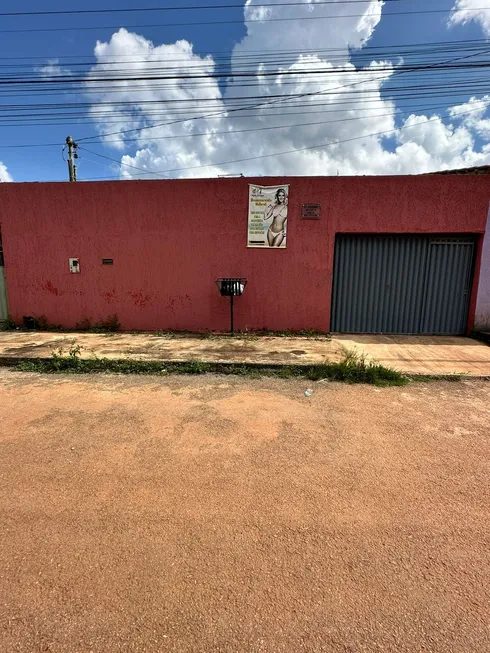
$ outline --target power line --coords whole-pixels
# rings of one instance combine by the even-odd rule
[[[301,127],[315,126],[347,122],[400,115],[400,114],[418,111],[429,111],[449,108],[453,105],[445,103],[431,106],[423,105],[410,105],[406,107],[397,107],[389,113],[365,115],[358,115],[354,117],[342,118],[332,120],[318,121],[302,123],[291,123],[283,125],[276,125],[263,127],[217,131],[186,134],[176,134],[154,137],[151,138],[151,142],[161,140],[168,140],[206,136],[230,135],[242,133],[257,132],[273,130],[290,129]],[[15,149],[47,147],[59,147],[60,143],[32,143],[0,145],[0,149]],[[344,110],[331,110],[291,112],[284,114],[275,114],[279,117],[282,117],[313,114],[338,113]],[[127,139],[125,142],[139,142],[139,138]],[[84,147],[81,147],[85,150],[102,157],[103,155],[91,151]],[[104,157],[117,163],[121,162],[109,157]],[[364,109],[360,108],[356,111],[369,111],[372,109]],[[241,117],[256,117],[255,113],[248,116],[238,116]],[[481,105],[486,107],[489,102],[485,101]],[[466,114],[461,112],[462,116]]]
[[[118,115],[128,116],[128,109],[144,110],[144,116],[157,115],[176,115],[183,114],[190,115],[203,109],[197,106],[195,98],[184,100],[168,100],[172,106],[167,106],[167,101],[139,100],[134,102],[114,101],[94,103],[69,103],[65,105],[39,104],[11,105],[0,106],[0,119],[15,119],[82,118],[86,117],[92,119],[97,117],[109,120]],[[488,92],[488,80],[484,77],[473,80],[469,85],[465,77],[440,80],[438,84],[422,84],[390,87],[386,89],[385,99],[401,100],[406,99],[414,99],[435,96],[446,96]],[[346,93],[335,90],[340,87],[332,87],[332,92],[323,89],[320,94],[330,99],[326,102],[312,102],[304,107],[305,111],[310,107],[344,105],[352,103],[376,101],[380,97],[378,88],[359,89]],[[235,103],[226,107],[220,98],[197,99],[201,105],[205,103],[208,109],[219,109],[222,113],[247,109],[243,102],[266,97],[281,99],[285,104],[284,109],[294,108],[302,98],[304,94],[280,94],[267,96],[261,95],[243,95],[234,98]],[[275,109],[278,107],[261,106],[260,109]],[[133,130],[150,129],[151,125]],[[180,106],[173,106],[173,102],[177,102]],[[214,113],[207,117],[214,117],[218,114]],[[282,115],[282,109],[281,113],[268,115]],[[89,114],[85,109],[91,109]],[[233,100],[228,97],[227,102]]]
[[[393,116],[397,114],[418,111],[429,111],[441,109],[448,109],[451,105],[446,104],[429,106],[424,105],[403,107],[398,107],[393,111],[389,113],[379,114],[374,114],[366,116],[359,115],[354,117],[323,121],[319,121],[303,123],[296,123],[264,127],[233,130],[227,130],[215,132],[206,132],[190,134],[174,135],[170,135],[158,137],[153,137],[150,141],[173,139],[191,138],[203,136],[230,135],[248,132],[255,132],[280,129],[291,129],[299,127],[315,126],[327,124],[339,123],[377,118]],[[24,144],[20,144],[0,145],[0,149],[36,148],[37,147],[59,147],[60,143],[28,143]],[[119,164],[122,163],[110,157],[105,156],[82,147],[86,151]],[[286,115],[306,115],[309,113],[325,113],[325,111],[311,112],[306,112],[301,112],[285,114]],[[485,101],[480,104],[486,108],[490,101]],[[140,139],[127,139],[127,143],[137,141]],[[462,118],[467,112],[462,112],[460,114]],[[335,109],[332,113],[339,113]]]
[[[367,116],[359,116],[334,120],[304,123],[298,123],[287,125],[273,126],[258,128],[217,132],[210,132],[182,135],[172,135],[153,138],[152,141],[156,140],[171,139],[187,137],[191,138],[199,136],[213,136],[226,134],[231,136],[238,133],[266,131],[267,130],[290,129],[301,127],[315,126],[328,124],[350,122],[348,121],[368,120],[391,116],[395,117],[395,112],[381,114],[375,114]],[[133,165],[131,165],[103,154],[98,153],[81,145],[80,149],[94,155],[127,167],[133,168],[144,172],[147,174],[152,174],[151,172]],[[449,108],[448,105],[437,105],[433,107],[422,107],[421,109],[425,111],[444,108]],[[490,104],[490,100],[480,103],[482,104],[474,111],[481,111],[482,107],[487,108]],[[461,112],[461,118],[470,111]],[[222,165],[220,164],[209,164],[212,165]]]
[[[306,111],[302,112],[290,112],[282,114],[275,114],[272,116],[267,116],[267,118],[275,118],[292,116],[297,115],[323,114],[327,111]],[[15,123],[11,122],[0,125],[0,128],[10,129],[17,127],[25,129],[33,125],[32,121],[27,121]],[[66,125],[72,128],[74,124],[73,120],[68,121],[56,119],[56,121],[39,121],[37,124],[59,126]],[[342,114],[351,111],[359,111],[359,104],[350,103],[347,107],[342,106],[335,109],[332,113]],[[456,101],[452,95],[448,93],[442,94],[428,95],[424,98],[428,100],[434,100],[436,97],[441,99],[445,97],[452,99],[447,101],[450,105],[454,105]],[[109,121],[112,125],[121,124],[125,124],[129,121],[122,119]],[[463,98],[461,102],[467,101],[468,97],[468,93],[459,93],[455,95]],[[383,100],[379,98],[377,100],[373,100],[372,104],[379,105],[383,104]],[[403,112],[409,111],[411,107],[402,107],[399,109]],[[148,134],[144,140],[149,143],[153,140]],[[423,99],[418,96],[413,96],[407,99],[416,99],[420,101]],[[258,118],[256,114],[247,116],[247,118]],[[111,143],[118,142],[122,142],[114,139],[107,141]],[[133,142],[141,139],[128,139],[128,142]],[[100,142],[93,139],[90,143]],[[421,105],[420,110],[424,109],[425,105]],[[145,128],[138,128],[139,131]],[[429,105],[426,109],[430,109]]]
[[[392,44],[388,44],[381,46],[366,45],[357,53],[358,55],[371,52],[381,52],[395,49],[412,47],[432,50],[433,46],[459,46],[463,47],[467,44],[486,44],[489,42],[485,39],[465,39],[461,40],[439,41],[429,41],[424,43]],[[247,50],[247,54],[234,55],[242,57],[255,56],[260,56],[267,53],[278,54],[297,54],[338,52],[345,53],[345,48],[319,48],[303,49],[293,50],[266,49],[256,50]],[[28,56],[16,56],[0,57],[0,60],[30,60],[37,59],[45,61],[56,59],[77,59],[86,58],[86,55],[58,55],[54,56],[50,55],[32,55]],[[127,57],[131,57],[135,54],[122,54],[112,55],[98,55],[101,56],[110,56],[122,61]],[[225,50],[219,50],[209,51],[208,54],[229,54],[229,49]],[[88,63],[92,65],[93,61]]]
[[[339,114],[355,110],[357,112],[371,111],[372,108],[362,108],[366,105],[371,104],[384,104],[385,101],[391,101],[391,99],[385,100],[379,97],[372,100],[367,99],[362,99],[362,107],[359,106],[359,102],[321,103],[316,103],[311,105],[312,109],[304,109],[301,111],[283,111],[265,116],[262,113],[262,117],[269,118],[286,118],[290,116],[295,116],[324,115],[328,113]],[[459,96],[463,97],[467,99],[469,93],[465,92],[458,92],[456,93],[452,92],[432,94],[425,96],[414,95],[409,97],[402,97],[395,108],[398,113],[407,113],[411,111],[428,111],[437,108],[443,108],[454,105],[455,98]],[[432,99],[437,96],[437,97],[443,97],[447,96],[451,98],[450,102],[440,106],[416,105],[410,104],[406,105],[400,103],[409,100]],[[37,123],[46,124],[48,119],[36,121],[29,117],[26,121],[17,124],[10,122],[4,125],[0,124],[0,127],[10,128],[13,126],[25,127]],[[121,113],[121,118],[113,118],[110,120],[104,115],[95,117],[103,117],[105,122],[127,124],[127,119],[124,113]],[[47,123],[59,126],[64,125],[69,125],[73,126],[73,119],[68,122],[60,122],[59,116],[54,117]],[[253,113],[251,114],[243,114],[235,116],[235,119],[241,119],[257,118],[259,114]],[[167,138],[173,138],[173,136],[155,137],[145,139],[147,142]],[[200,134],[189,134],[175,135],[175,138],[184,138]],[[132,139],[128,137],[124,142],[136,142],[140,140],[139,138]],[[91,115],[89,116],[84,116],[84,120],[91,121],[95,118]],[[120,142],[120,139],[105,140],[106,143],[115,142]],[[54,145],[59,146],[59,144],[38,144],[43,146],[48,145]],[[18,147],[16,146],[4,146],[0,145],[0,148],[5,147]],[[346,118],[338,121],[351,120],[351,118]],[[330,107],[328,108],[315,109],[318,107]],[[229,132],[212,132],[220,134]],[[357,118],[364,118],[360,114]],[[233,130],[233,132],[238,132],[242,130]],[[89,142],[96,142],[95,138]],[[292,110],[297,107],[291,106]],[[81,121],[77,119],[77,124]],[[141,130],[145,130],[144,126]]]
[[[145,174],[165,174],[212,167],[241,163],[250,161],[279,156],[339,145],[345,143],[388,134],[393,133],[425,124],[437,120],[444,122],[438,115],[420,122],[409,125],[404,125],[399,128],[390,129],[341,140],[328,142],[323,144],[303,147],[285,151],[250,157],[221,162],[211,162],[207,164],[203,164],[159,171],[145,171]],[[477,111],[481,111],[481,106],[476,109],[465,111],[465,114]]]
[[[136,107],[144,112],[144,116],[153,115],[190,113],[203,110],[196,105],[195,99],[185,101],[182,106],[166,106],[165,101],[151,100],[139,100],[135,102],[115,101],[92,103],[68,103],[64,105],[46,104],[0,105],[0,119],[11,118],[60,118],[99,117],[109,119],[119,114],[127,116],[127,110]],[[450,95],[457,90],[467,94],[476,91],[488,92],[488,80],[484,77],[476,79],[470,84],[462,77],[442,80],[438,84],[397,86],[389,87],[386,94],[389,98],[403,100],[406,96],[415,99],[432,92],[436,95]],[[326,97],[335,96],[327,102],[313,102],[303,107],[305,111],[310,107],[344,105],[350,103],[352,97],[356,102],[363,101],[369,102],[370,97],[375,99],[379,97],[378,89],[367,88],[344,93],[335,91],[331,93],[323,90],[322,94]],[[301,94],[280,94],[276,96],[266,96],[282,98],[288,104],[281,109],[295,108],[301,98]],[[208,108],[223,108],[223,103],[220,99],[210,98]],[[240,95],[240,104],[244,100],[262,99],[264,95]],[[261,107],[264,109],[269,108],[276,109],[276,107]],[[187,106],[188,101],[192,102],[192,106]],[[232,108],[240,108],[236,103]],[[90,114],[85,111],[91,109]]]
[[[280,52],[266,51],[257,55],[234,53],[232,59],[232,66],[230,56],[218,58],[203,58],[193,53],[183,53],[177,56],[167,55],[163,58],[156,58],[152,55],[142,58],[127,61],[116,57],[110,60],[102,60],[99,56],[97,61],[67,62],[60,65],[56,58],[35,65],[31,62],[12,64],[0,64],[3,77],[13,77],[18,75],[17,69],[23,69],[31,75],[35,72],[44,79],[49,76],[60,77],[61,73],[66,77],[86,72],[82,70],[71,74],[72,69],[85,67],[90,73],[113,73],[129,71],[138,71],[140,64],[151,66],[147,70],[183,70],[196,71],[213,69],[234,70],[247,70],[260,64],[269,67],[282,65],[295,62],[301,57],[307,60],[309,56],[332,62],[338,60],[343,64],[347,63],[345,50],[330,50],[318,48],[313,50],[304,49]],[[378,57],[391,59],[395,57],[410,60],[417,58],[425,59],[447,53],[464,52],[484,50],[489,42],[482,42],[472,47],[472,42],[465,42],[454,46],[430,47],[411,49],[407,46],[402,49],[378,48],[367,51],[359,51],[356,56],[356,60],[369,62]]]
[[[304,75],[344,75],[373,74],[373,68],[340,68],[300,68],[296,70],[276,71],[265,71],[258,73],[257,70],[232,72],[192,74],[178,75],[151,75],[96,77],[92,73],[85,77],[76,78],[66,75],[58,75],[51,78],[34,79],[12,78],[0,78],[0,86],[32,84],[36,85],[63,84],[67,83],[71,85],[78,84],[108,83],[138,81],[200,80],[205,81],[212,79],[220,79],[280,77],[300,77]],[[443,64],[435,66],[430,70],[451,70],[488,68],[490,64],[489,60],[470,64]],[[428,65],[401,65],[395,69],[400,72],[416,72],[426,69]],[[393,66],[378,67],[375,71],[380,73],[393,71]]]
[[[94,14],[109,13],[132,13],[172,11],[199,10],[208,10],[236,8],[244,9],[244,5],[242,1],[241,3],[222,5],[183,5],[167,7],[122,8],[85,9],[77,10],[63,10],[43,11],[21,12],[4,12],[0,13],[0,17],[17,16],[64,15]],[[303,2],[294,1],[288,2],[261,4],[255,4],[250,8],[273,8],[280,7],[299,6],[308,8],[308,5]],[[327,5],[350,4],[369,4],[371,0],[317,0],[314,6]],[[389,3],[399,2],[404,0],[384,0],[384,2]]]
[[[131,164],[128,164],[121,161],[118,162],[117,160],[107,156],[94,152],[93,151],[86,148],[82,147],[82,150],[90,153],[105,159],[112,161],[129,168],[136,169],[136,170],[144,172],[146,174],[159,174],[157,173],[153,173],[150,171],[148,171],[143,168],[138,167]]]
[[[323,90],[301,94],[298,97],[315,97],[331,91],[358,85],[365,82],[365,80],[343,85],[326,90],[328,91]],[[282,98],[248,106],[247,109],[252,109],[259,108],[264,105],[276,104],[286,100]],[[464,60],[474,57],[476,54],[468,54],[441,62],[442,65]],[[137,131],[141,131],[141,127],[136,129],[132,129],[100,135],[98,137],[116,135],[120,136],[123,134]],[[182,119],[168,123],[161,123],[153,126],[147,127],[147,129],[165,125],[166,124],[172,124],[180,122],[188,122]],[[233,108],[227,110],[226,113],[229,113],[243,110],[243,108]],[[400,73],[395,72],[391,77],[407,74],[402,70]],[[94,140],[89,137],[86,137],[81,139],[77,139],[78,142],[89,140]],[[430,64],[424,68],[427,69],[434,67],[434,64]],[[199,117],[189,119],[198,121]],[[376,76],[370,81],[377,81]],[[210,117],[205,115],[204,114],[203,118]],[[489,52],[490,50],[485,51]]]
[[[386,90],[390,95],[401,94],[414,90],[429,91],[447,87],[449,91],[455,88],[467,88],[470,93],[483,85],[488,86],[487,76],[479,77],[469,75],[490,66],[487,61],[476,64],[451,65],[432,64],[428,66],[407,67],[395,68],[393,74],[386,79],[389,83],[397,75],[423,71],[438,74],[437,78],[427,83],[419,83],[415,85],[387,86]],[[197,102],[222,106],[221,98],[214,94],[209,97],[199,97],[191,96],[175,99],[171,98],[154,100],[123,101],[119,99],[100,101],[94,106],[94,101],[81,102],[49,103],[30,102],[26,104],[0,105],[0,117],[3,110],[14,110],[22,117],[22,112],[52,109],[63,111],[93,107],[100,112],[106,106],[111,108],[111,114],[119,107],[125,107],[155,105],[174,105],[173,109],[186,109],[185,105],[190,103],[194,106]],[[239,102],[267,98],[278,98],[287,103],[303,95],[291,93],[260,95],[237,95],[225,98],[230,107]],[[368,88],[370,83],[380,78],[361,79],[353,84],[346,84],[319,91],[321,95],[342,95],[333,91],[351,86],[365,84],[367,88],[352,92],[354,94],[367,95],[378,90]],[[137,86],[133,88],[141,92],[152,92],[173,89],[174,86],[150,84],[144,87]],[[358,78],[360,72],[373,74],[373,69],[327,71]],[[98,90],[108,96],[112,92],[119,94],[123,91],[125,94],[134,87],[126,85],[122,90],[111,86]],[[199,90],[209,88],[217,89],[214,84],[190,85],[179,85],[179,90]],[[262,88],[262,83],[235,83],[232,88]],[[303,68],[297,75],[305,76],[319,71]],[[302,79],[302,85],[322,83],[322,79],[313,80]],[[375,73],[390,72],[392,68],[376,68]],[[282,86],[296,86],[296,82],[283,81]],[[36,89],[37,98],[43,89]],[[9,97],[4,92],[0,97]],[[16,93],[15,97],[20,97],[21,93]]]
[[[452,67],[443,65],[448,62],[442,62],[438,65],[431,65],[415,68],[418,70],[427,70],[436,71],[436,73],[439,68],[443,73],[444,68],[450,69]],[[394,93],[395,91],[400,92],[406,93],[412,89],[410,88],[420,88],[424,89],[429,92],[433,89],[438,87],[431,85],[424,87],[419,86],[417,87],[406,87],[399,89],[390,89],[390,93]],[[289,94],[285,96],[281,96],[278,101],[291,103],[291,102],[299,99],[305,96],[301,93],[300,96],[297,96]],[[150,126],[140,127],[129,131],[141,131],[154,128],[161,125],[148,125]],[[228,98],[228,101],[233,101],[246,99],[250,102],[251,96],[247,96],[235,98]],[[410,71],[397,69],[392,77],[397,74],[407,74],[414,71]],[[461,57],[456,58],[458,59],[462,59],[475,56],[478,56],[478,54],[483,54],[484,52],[471,54]],[[336,87],[327,91],[319,91],[318,93],[322,95],[328,95],[332,91],[336,90]],[[274,106],[270,107],[263,103],[260,104],[260,109],[274,109]],[[344,88],[348,86],[351,86],[364,83],[366,80],[362,80],[351,85],[345,85],[337,88]],[[365,99],[369,96],[363,91],[355,91],[352,93],[362,93],[365,101],[368,102],[369,100]],[[87,141],[88,140],[94,141],[103,137],[104,136],[95,136],[93,137],[87,137]],[[40,147],[51,147],[58,146],[58,144],[39,144]],[[448,91],[447,95],[454,95],[454,84]],[[353,74],[357,74],[359,71],[355,69],[351,71],[337,71],[340,72],[346,72]],[[237,107],[232,110],[240,111],[246,110],[247,107]],[[116,106],[120,104],[129,104],[130,106],[135,104],[131,102],[127,103],[121,103],[115,102]],[[109,106],[113,106],[113,103],[100,103],[99,107],[106,104]],[[176,122],[187,122],[190,118],[184,118],[186,119],[175,121]],[[472,87],[468,87],[468,92],[475,89],[474,84]],[[23,116],[26,118],[32,123],[32,118],[28,116]],[[113,132],[114,135],[119,135],[125,132]],[[24,105],[28,107],[36,108],[35,104],[31,105]],[[54,114],[57,120],[59,119],[60,115],[58,114]],[[202,116],[198,116],[194,118],[192,118],[197,120],[202,118]],[[39,121],[45,120],[46,116],[42,116]],[[430,96],[441,95],[440,93],[432,93],[433,94]],[[303,70],[300,74],[306,74],[308,71]],[[414,97],[425,97],[422,95],[415,95]],[[163,102],[160,100],[154,102],[160,104]],[[16,119],[23,118],[17,114]],[[230,110],[228,109],[223,112],[227,114]],[[465,68],[469,68],[472,64],[465,66]],[[486,84],[486,80],[483,80],[480,82]],[[381,98],[377,98],[375,101],[379,102]],[[175,124],[173,123],[162,123],[162,125],[168,124]],[[195,102],[194,97],[189,101]],[[71,118],[72,118],[72,114],[66,114]],[[91,104],[87,103],[86,106],[92,106]],[[264,96],[256,96],[258,99]],[[248,116],[236,116],[240,118]],[[327,105],[331,105],[334,103],[327,103]],[[210,114],[214,117],[217,114]],[[145,103],[147,101],[141,101],[141,103]],[[304,114],[309,112],[301,112]],[[7,117],[3,116],[4,120]],[[375,81],[374,79],[368,81]],[[292,107],[294,105],[288,104]],[[340,104],[346,104],[345,102]],[[2,109],[0,106],[0,112]],[[187,108],[186,111],[190,111]],[[103,114],[102,117],[106,117]],[[0,118],[2,117],[0,113]],[[123,90],[127,90],[126,88]]]
[[[454,58],[448,61],[442,62],[440,63],[444,64],[448,64],[474,57],[474,54],[470,54],[459,57]],[[262,157],[252,157],[248,159],[238,160],[230,162],[216,163],[211,165],[227,165],[230,163],[239,163],[244,162],[250,160],[254,160],[257,158],[264,158]],[[120,136],[124,133],[128,133],[136,131],[143,131],[140,127],[139,129],[134,129],[117,132],[110,134],[105,134],[105,136],[116,135]],[[302,151],[305,149],[319,149],[325,145],[321,145],[310,148],[300,148],[300,149],[277,154],[278,157],[283,154],[287,154],[292,153],[298,151]],[[304,94],[304,96],[318,95],[325,91],[319,91],[312,93]],[[365,82],[359,82],[348,85],[344,85],[339,88],[344,88],[348,86],[355,86],[359,84]],[[170,170],[167,172],[178,172],[184,169],[175,169],[174,170]],[[394,73],[399,75],[404,74],[405,71],[401,71],[398,73]],[[77,139],[80,140],[92,140],[87,137],[83,139]],[[425,67],[430,68],[434,66],[431,64]],[[475,110],[481,111],[481,107]],[[280,101],[281,100],[277,100],[273,103]],[[272,155],[263,155],[266,156],[274,156]],[[191,169],[194,167],[190,167],[187,169]],[[99,138],[100,138],[104,135],[100,135]],[[174,124],[172,123],[165,123],[168,124]],[[179,122],[178,120],[173,122]],[[355,137],[353,140],[357,140]],[[347,140],[342,142],[348,142]],[[202,167],[201,165],[196,167]],[[329,91],[334,90],[333,88]],[[392,131],[397,131],[395,130],[389,130]],[[381,135],[379,134],[373,134],[376,135]],[[374,77],[373,81],[376,79]],[[265,104],[270,104],[269,102]],[[255,106],[251,108],[256,108]],[[428,120],[433,120],[432,118]],[[209,167],[208,165],[204,167]],[[471,111],[466,112],[470,113]]]
[[[79,31],[89,31],[107,29],[121,29],[121,25],[105,25],[103,26],[86,26],[51,28],[36,28],[4,29],[0,30],[0,33],[29,33]],[[154,24],[145,24],[127,25],[123,28],[127,30],[153,28],[160,28],[179,27],[220,25],[231,24],[244,24],[244,19],[239,20],[215,21],[203,21],[176,23]],[[328,16],[305,16],[290,18],[265,18],[252,22],[259,24],[272,22],[326,20],[331,20],[349,18],[362,18],[366,14],[340,14]],[[452,13],[446,9],[425,10],[394,12],[387,12],[383,14],[383,18],[391,17],[415,15],[442,14]],[[465,8],[465,11],[477,12],[483,10],[487,11],[489,7],[476,7],[474,8]],[[309,6],[302,4],[302,6]]]
[[[43,143],[39,144],[35,143],[21,144],[10,144],[6,145],[0,144],[0,149],[19,149],[30,148],[32,149],[42,147],[42,148],[49,147],[60,147],[60,142],[56,143]]]

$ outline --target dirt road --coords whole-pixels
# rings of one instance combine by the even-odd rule
[[[208,377],[44,377],[1,370],[0,381],[0,651],[4,653],[171,653],[388,652],[487,653],[490,649],[489,611],[490,565],[490,384],[476,382],[420,384],[398,389],[316,383],[312,398],[304,397],[305,382]]]

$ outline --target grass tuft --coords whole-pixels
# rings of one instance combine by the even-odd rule
[[[397,371],[372,362],[368,362],[360,355],[348,351],[339,363],[327,363],[312,365],[269,365],[265,364],[255,365],[231,363],[206,363],[197,361],[183,362],[170,362],[135,360],[136,359],[81,358],[81,347],[75,346],[66,353],[61,349],[54,351],[50,359],[32,359],[20,362],[14,367],[16,371],[46,373],[74,373],[78,374],[99,373],[163,375],[172,374],[188,374],[199,375],[211,373],[252,377],[301,378],[314,381],[325,380],[371,384],[381,386],[406,385],[409,379]]]
[[[431,375],[421,374],[409,374],[407,375],[409,379],[418,382],[435,382],[440,381],[457,382],[461,382],[467,378],[466,375],[456,373],[454,374]]]

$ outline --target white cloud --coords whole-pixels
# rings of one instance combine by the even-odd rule
[[[479,135],[484,138],[490,137],[490,119],[483,117],[487,111],[490,104],[490,95],[486,95],[481,98],[471,97],[468,102],[452,107],[449,111],[449,115],[453,118],[462,120],[464,125]]]
[[[0,160],[0,182],[12,182],[13,180],[7,169],[7,167]]]
[[[456,0],[449,19],[449,25],[464,24],[471,21],[479,23],[486,36],[490,36],[490,0]]]
[[[94,103],[92,113],[101,133],[116,132],[105,140],[121,151],[121,175],[125,177],[147,177],[142,171],[168,172],[168,176],[198,177],[234,173],[249,175],[301,174],[305,175],[414,173],[490,162],[490,148],[475,148],[475,136],[489,136],[490,126],[484,116],[490,97],[473,98],[449,111],[449,126],[437,115],[410,115],[397,130],[395,103],[384,98],[381,89],[396,71],[389,62],[373,61],[367,70],[358,71],[350,61],[350,49],[364,47],[381,19],[383,1],[371,0],[363,15],[359,17],[359,4],[318,5],[315,0],[305,0],[302,6],[286,7],[273,0],[264,15],[259,0],[247,0],[244,11],[247,34],[232,53],[232,72],[224,91],[211,76],[217,69],[213,57],[198,57],[187,40],[165,45],[155,45],[141,36],[121,29],[106,43],[97,43],[95,54],[103,69],[110,70],[115,57],[132,55],[124,67],[136,73],[150,75],[158,68],[176,75],[200,74],[203,80],[117,81],[102,99],[112,104],[103,109]],[[121,131],[144,128],[127,136],[136,139],[136,153]],[[254,77],[238,76],[252,62]],[[209,113],[220,114],[198,120],[182,120]],[[253,110],[234,112],[233,107],[254,106]],[[272,52],[257,59],[256,52]],[[292,96],[286,102],[276,96]],[[307,150],[318,143],[326,146]],[[231,160],[239,160],[236,164],[223,165]],[[245,160],[262,155],[261,159]],[[116,116],[121,123],[112,122]]]
[[[48,77],[50,78],[65,75],[71,75],[71,70],[65,67],[60,67],[58,59],[49,59],[47,64],[41,67],[37,67],[35,70],[44,78]]]
[[[375,2],[376,3],[371,2],[368,6],[364,14],[358,23],[356,30],[361,36],[362,43],[367,42],[371,37],[382,16],[382,8],[385,1]]]
[[[194,54],[190,43],[184,40],[168,45],[153,46],[153,42],[121,28],[108,43],[96,42],[95,55],[100,65],[88,76],[87,86],[88,91],[96,86],[89,81],[97,74],[108,73],[115,76],[122,66],[126,75],[134,77],[164,74],[169,76],[202,75],[202,80],[193,78],[191,82],[173,79],[158,81],[118,81],[111,84],[110,92],[96,95],[99,100],[110,103],[102,108],[94,104],[91,111],[101,133],[117,133],[107,138],[113,147],[123,150],[125,146],[121,132],[157,124],[174,122],[174,124],[150,130],[144,129],[139,135],[138,144],[144,146],[150,144],[155,136],[174,136],[189,133],[190,125],[177,121],[181,117],[175,115],[188,105],[203,112],[215,113],[223,110],[224,106],[217,82],[208,76],[214,72],[214,60],[210,57],[202,58]],[[159,155],[160,166],[166,167],[191,165],[209,155],[212,145],[209,139],[192,140],[188,138],[181,142],[176,140],[166,142]],[[211,118],[199,122],[199,130],[212,132],[218,120]],[[119,118],[116,125],[113,121],[114,117]]]

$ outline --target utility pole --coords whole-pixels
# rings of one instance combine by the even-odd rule
[[[77,181],[77,168],[76,163],[73,161],[79,157],[76,151],[78,146],[71,136],[66,137],[66,143],[68,147],[68,154],[69,152],[68,161],[69,181],[73,182]]]

